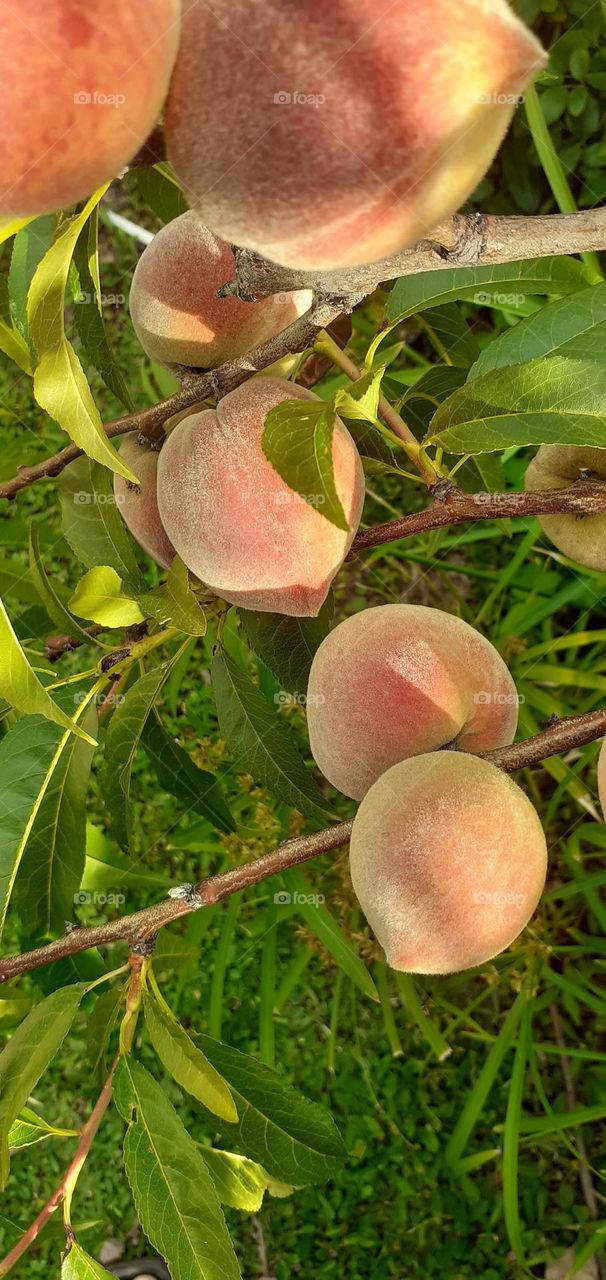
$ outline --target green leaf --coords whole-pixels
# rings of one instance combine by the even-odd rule
[[[383,366],[375,370],[367,372],[349,386],[338,390],[334,397],[334,406],[338,415],[351,419],[364,421],[375,424],[379,415],[379,402],[381,394],[381,384],[385,370]]]
[[[503,1183],[503,1205],[506,1229],[511,1247],[520,1265],[526,1267],[519,1215],[518,1178],[518,1165],[521,1111],[531,1032],[531,1013],[532,1005],[527,1001],[520,1027],[519,1041],[517,1045],[509,1090],[504,1132],[502,1167]]]
[[[110,566],[96,566],[86,573],[69,600],[69,607],[77,616],[91,620],[107,628],[127,627],[142,622],[144,618],[136,601],[124,595],[122,582],[117,572]]]
[[[2,601],[0,601],[0,697],[4,698],[14,709],[25,714],[37,714],[58,725],[69,730],[93,745],[96,741],[70,720],[53,700],[38,679],[31,667],[18,641]]]
[[[72,256],[80,233],[107,188],[107,184],[92,196],[80,213],[63,223],[55,240],[40,262],[34,274],[28,294],[27,313],[30,336],[38,361],[34,376],[34,391],[37,401],[87,455],[133,482],[137,479],[111,446],[104,432],[102,422],[77,355],[65,335],[64,315],[65,293]]]
[[[72,1024],[85,988],[79,984],[57,990],[33,1008],[24,1021],[13,1034],[0,1055],[0,1190],[6,1186],[9,1170],[9,1135],[12,1124],[17,1118],[38,1081],[57,1052]]]
[[[149,614],[161,623],[169,622],[186,635],[201,636],[206,633],[207,624],[206,616],[189,585],[189,570],[179,558],[175,558],[167,573],[166,582],[159,587],[139,596],[139,603],[145,614]]]
[[[123,854],[105,834],[90,823],[87,823],[86,863],[82,880],[82,891],[93,893],[116,889],[137,892],[143,889],[152,889],[159,894],[171,887],[171,875],[150,870]]]
[[[272,1178],[262,1166],[242,1155],[200,1145],[199,1151],[210,1172],[216,1191],[221,1203],[237,1209],[249,1212],[258,1212],[262,1205],[265,1191],[278,1198],[283,1198],[291,1194],[296,1188]]]
[[[102,1265],[95,1261],[78,1245],[76,1241],[72,1241],[69,1251],[64,1258],[61,1269],[61,1280],[112,1280],[112,1276]]]
[[[606,447],[606,364],[555,356],[547,360],[537,359],[527,364],[498,369],[465,385],[446,400],[436,413],[429,429],[428,441],[454,453],[480,453],[506,449],[515,445],[567,444],[572,440],[579,446]]]
[[[600,283],[550,303],[503,333],[485,347],[469,372],[469,380],[482,376],[496,369],[556,355],[586,360],[603,364],[606,358],[606,283]]]
[[[520,1131],[525,1134],[544,1135],[559,1132],[567,1128],[579,1126],[586,1123],[593,1124],[603,1120],[606,1115],[606,1102],[602,1102],[562,1113],[553,1113],[549,1115],[537,1117],[524,1116],[520,1123]]]
[[[479,1076],[469,1093],[459,1119],[446,1147],[445,1156],[447,1164],[455,1164],[460,1158],[468,1140],[481,1115],[484,1104],[493,1085],[505,1056],[512,1042],[523,1014],[527,999],[526,991],[522,991],[517,997],[510,1009],[492,1046]]]
[[[375,984],[366,967],[343,933],[340,927],[328,910],[314,893],[313,885],[309,882],[300,868],[291,868],[284,878],[293,893],[289,895],[297,910],[304,918],[307,926],[334,958],[339,966],[363,994],[376,1001],[379,997]]]
[[[439,355],[449,365],[468,369],[479,355],[479,345],[473,332],[456,303],[452,303],[439,307],[433,308],[430,317],[425,317],[419,320],[422,329],[426,333]]]
[[[195,1038],[206,1056],[230,1085],[239,1114],[239,1124],[229,1126],[223,1120],[219,1127],[247,1156],[262,1163],[272,1176],[282,1182],[297,1186],[326,1180],[340,1169],[346,1152],[330,1113],[304,1097],[287,1083],[274,1071],[254,1059],[199,1032]]]
[[[236,829],[234,820],[227,805],[219,782],[215,775],[196,766],[190,754],[175,742],[164,729],[156,716],[151,715],[145,725],[141,737],[141,744],[148,755],[160,786],[186,805],[186,812],[195,812],[206,818],[214,827],[226,832],[232,832]]]
[[[59,477],[59,491],[63,533],[77,558],[87,568],[105,564],[112,566],[124,581],[129,590],[140,590],[141,581],[131,541],[115,502],[111,475],[103,468],[83,457],[70,464]]]
[[[29,527],[29,562],[30,574],[42,603],[50,618],[59,629],[69,635],[77,636],[89,643],[92,639],[72,616],[59,598],[45,569],[40,553],[38,525],[32,521]]]
[[[32,371],[30,353],[24,340],[18,332],[7,323],[4,319],[0,318],[0,350],[26,374],[31,375]]]
[[[86,354],[103,379],[106,385],[130,413],[134,407],[128,387],[110,348],[103,316],[100,288],[97,240],[98,230],[98,209],[95,209],[75,246],[73,265],[77,289],[74,299],[74,316],[79,335]]]
[[[206,1106],[209,1111],[229,1122],[237,1123],[238,1113],[229,1087],[202,1052],[193,1042],[180,1024],[151,994],[147,994],[144,1001],[144,1008],[146,1023],[152,1044],[162,1064],[180,1086]]]
[[[547,294],[565,295],[595,281],[595,276],[573,258],[553,258],[489,266],[445,268],[403,277],[396,282],[389,299],[388,316],[391,321],[399,321],[416,313],[460,299],[468,299],[480,305],[490,305],[492,301],[511,295],[524,297]]]
[[[124,1144],[124,1160],[139,1219],[151,1243],[167,1260],[173,1280],[239,1280],[240,1273],[211,1176],[201,1155],[160,1086],[139,1063],[123,1057],[117,1068],[114,1085],[116,1104],[128,1126]]]
[[[333,439],[336,416],[333,402],[322,403],[294,400],[284,402],[270,410],[266,418],[262,441],[263,452],[285,483],[306,502],[341,530],[349,531],[350,527],[336,490],[333,463]]]
[[[238,612],[248,641],[255,653],[269,668],[285,690],[292,692],[302,692],[306,689],[311,665],[315,652],[329,631],[334,609],[334,599],[331,592],[318,614],[315,618],[289,617],[284,615],[251,611],[240,608]]]
[[[52,213],[40,216],[31,221],[17,233],[13,246],[8,281],[11,314],[15,327],[24,341],[29,357],[28,339],[29,335],[27,319],[27,295],[37,267],[53,241],[57,224],[57,214]]]
[[[285,725],[257,687],[251,683],[249,674],[240,668],[228,654],[217,654],[212,663],[212,678],[221,732],[234,752],[234,769],[250,773],[257,781],[271,790],[283,801],[304,814],[324,822],[326,815],[321,795],[306,768]]]
[[[428,369],[406,393],[402,403],[402,414],[407,424],[419,439],[423,438],[435,413],[443,402],[465,383],[465,373],[463,369],[441,365],[437,365]]]
[[[131,771],[134,758],[144,725],[158,697],[171,668],[172,663],[168,662],[149,671],[130,688],[112,715],[107,733],[103,773],[103,788],[106,805],[111,815],[113,831],[119,843],[126,845],[130,842],[130,807],[129,800]]]
[[[125,997],[124,987],[113,986],[99,994],[91,1011],[87,1018],[86,1031],[87,1054],[94,1083],[100,1087],[106,1076],[105,1060],[109,1041]]]
[[[47,779],[44,793],[37,798],[23,858],[19,866],[15,887],[17,908],[23,922],[34,936],[55,932],[60,934],[73,913],[74,896],[80,885],[85,862],[86,824],[86,797],[94,747],[70,734],[55,733],[56,745],[63,744],[51,776]],[[93,705],[88,705],[81,723],[93,734],[97,724],[97,716]],[[35,732],[32,720],[20,722],[7,738],[17,750],[14,733],[22,724],[24,734]],[[71,698],[80,696],[72,691]]]
[[[150,208],[160,219],[164,223],[170,222],[188,210],[188,206],[181,190],[174,180],[166,173],[161,165],[138,166],[135,172],[137,185],[143,197]]]
[[[53,1137],[64,1138],[77,1137],[79,1131],[60,1128],[50,1125],[40,1116],[28,1107],[24,1107],[10,1128],[8,1138],[9,1150],[13,1150],[38,1144]]]

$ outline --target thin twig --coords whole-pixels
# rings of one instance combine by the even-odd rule
[[[502,518],[517,518],[551,514],[570,514],[579,516],[606,515],[606,483],[580,480],[569,487],[538,492],[481,493],[469,494],[452,486],[447,489],[444,496],[423,510],[359,532],[354,540],[349,556],[369,548],[450,525]]]
[[[351,820],[287,841],[271,853],[222,873],[202,880],[198,885],[179,886],[171,891],[168,899],[131,915],[96,926],[71,929],[65,936],[35,950],[0,960],[0,983],[24,973],[87,949],[124,941],[135,947],[141,946],[166,925],[198,909],[213,904],[323,853],[337,849],[348,842],[352,827]],[[522,742],[481,755],[507,773],[535,764],[548,757],[595,740],[606,734],[606,708],[583,715],[558,720],[540,733]]]
[[[166,421],[171,417],[212,397],[220,398],[255,374],[287,354],[305,351],[312,343],[318,331],[333,321],[348,305],[348,300],[316,298],[308,311],[287,328],[248,354],[211,371],[183,369],[181,389],[160,403],[124,416],[107,424],[104,429],[106,436],[110,439],[136,430],[151,441],[160,438]],[[69,445],[56,454],[33,466],[20,468],[16,476],[0,485],[0,498],[12,499],[22,489],[45,477],[55,477],[84,452],[74,445]]]

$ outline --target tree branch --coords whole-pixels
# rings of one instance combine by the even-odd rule
[[[567,488],[536,492],[477,493],[469,494],[453,486],[447,486],[440,482],[432,489],[436,497],[432,505],[418,512],[363,530],[356,535],[348,558],[365,549],[442,527],[466,522],[554,514],[571,514],[579,516],[606,515],[606,483],[581,479]]]
[[[467,215],[457,214],[416,245],[381,261],[336,271],[312,273],[279,266],[246,249],[237,250],[237,279],[223,287],[223,295],[233,294],[247,301],[284,291],[312,287],[327,294],[348,295],[359,291],[366,297],[383,282],[428,271],[455,267],[487,265],[606,249],[606,207],[579,213],[524,217],[500,217],[478,214]]]
[[[170,891],[168,899],[128,916],[93,927],[72,928],[65,936],[35,950],[0,960],[0,983],[52,962],[91,948],[125,940],[132,949],[145,951],[148,943],[162,927],[193,911],[220,901],[234,893],[248,888],[292,867],[346,844],[350,837],[353,819],[308,835],[289,840],[270,853],[220,874],[203,879],[197,886],[181,885]],[[507,773],[532,765],[552,755],[561,753],[606,735],[606,708],[586,714],[557,720],[540,733],[519,743],[482,754],[482,757]]]
[[[261,371],[286,355],[304,351],[311,345],[318,331],[326,327],[350,305],[354,305],[358,298],[352,300],[317,296],[308,311],[287,328],[246,355],[225,364],[216,370],[204,371],[189,369],[181,369],[182,384],[180,390],[160,403],[124,416],[107,424],[103,430],[110,439],[136,430],[152,441],[161,438],[164,425],[170,417],[211,397],[221,398],[257,372]],[[0,498],[13,499],[20,490],[45,477],[55,477],[84,452],[74,445],[68,445],[58,453],[31,467],[20,467],[16,476],[0,485]]]

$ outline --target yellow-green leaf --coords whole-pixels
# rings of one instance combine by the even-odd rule
[[[0,695],[15,709],[25,714],[38,714],[64,728],[68,728],[92,745],[96,745],[95,740],[82,730],[60,709],[40,682],[30,665],[20,645],[2,601],[0,601]]]
[[[114,628],[134,625],[143,621],[143,616],[137,602],[123,594],[122,582],[117,572],[111,566],[98,566],[89,570],[84,576],[69,601],[69,609],[79,617],[91,620],[105,627]]]

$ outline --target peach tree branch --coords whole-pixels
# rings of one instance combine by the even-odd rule
[[[579,213],[523,217],[501,217],[479,214],[457,214],[415,245],[381,261],[336,271],[313,273],[279,266],[246,249],[236,252],[237,278],[220,291],[225,295],[232,294],[248,302],[279,292],[312,287],[326,294],[347,295],[360,291],[366,297],[383,282],[428,271],[458,267],[487,266],[537,258],[606,250],[606,207]]]
[[[180,885],[171,890],[167,899],[140,911],[113,921],[92,927],[71,927],[65,936],[34,950],[0,959],[0,984],[42,966],[88,949],[123,941],[136,953],[146,954],[160,929],[195,910],[211,905],[315,857],[343,846],[350,840],[353,819],[308,835],[289,840],[270,853],[220,874],[207,877],[195,885]],[[582,715],[556,720],[540,733],[521,742],[482,754],[483,758],[507,773],[538,763],[542,760],[595,740],[606,735],[606,708]]]

